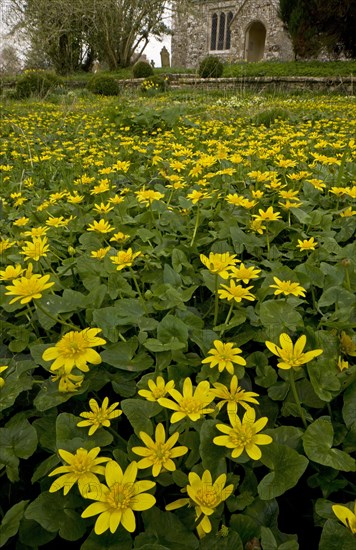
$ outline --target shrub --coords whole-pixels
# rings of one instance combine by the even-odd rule
[[[118,95],[120,91],[120,87],[118,83],[115,78],[109,75],[97,74],[92,77],[89,81],[87,86],[90,91],[95,94],[106,96],[113,96]]]
[[[140,88],[142,92],[148,94],[152,94],[158,92],[164,92],[168,90],[168,79],[169,78],[157,75],[154,75],[144,80]]]
[[[152,76],[154,73],[152,66],[148,63],[144,61],[139,61],[134,65],[132,69],[133,77],[136,78],[144,78]]]
[[[29,97],[33,95],[36,96],[43,97],[50,91],[57,87],[61,84],[61,79],[53,73],[40,70],[26,70],[17,81],[16,86],[16,97],[20,99]]]
[[[202,60],[199,66],[198,73],[201,78],[218,78],[222,76],[223,72],[223,65],[221,61],[217,57],[213,56],[208,56]]]

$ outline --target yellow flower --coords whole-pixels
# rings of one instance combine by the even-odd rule
[[[251,286],[245,288],[240,285],[236,285],[235,280],[230,280],[228,285],[220,285],[221,289],[218,290],[218,294],[221,299],[226,299],[229,301],[234,300],[238,303],[245,299],[251,301],[255,301],[256,297],[248,291],[253,287]]]
[[[113,210],[113,207],[108,204],[104,204],[102,201],[99,206],[99,204],[95,204],[93,209],[98,213],[101,214],[106,214],[112,210]]]
[[[311,239],[299,240],[298,238],[298,243],[297,248],[299,248],[301,250],[315,250],[316,247],[318,243],[316,241],[315,243],[314,237],[309,238]]]
[[[116,402],[109,406],[108,407],[109,401],[108,397],[105,396],[101,408],[95,399],[89,399],[89,405],[92,412],[84,412],[80,413],[80,416],[87,419],[87,420],[80,421],[77,425],[79,427],[86,427],[90,426],[88,434],[90,436],[94,434],[96,430],[103,426],[106,427],[110,427],[110,420],[117,418],[122,414],[122,410],[115,410],[118,406],[120,402]]]
[[[101,260],[104,258],[109,251],[111,247],[109,245],[108,247],[99,249],[94,251],[91,251],[91,257]]]
[[[122,242],[126,240],[131,236],[127,234],[125,234],[122,232],[117,232],[110,238],[110,242],[113,241],[118,242]]]
[[[352,206],[351,206],[340,212],[340,216],[343,217],[350,217],[356,215],[356,210],[354,210],[353,211]]]
[[[264,226],[261,219],[256,219],[252,221],[250,225],[251,230],[260,234],[263,234],[263,232],[266,228],[265,224]]]
[[[16,242],[10,242],[9,239],[5,239],[1,238],[0,243],[0,256],[8,249],[12,247],[15,243]]]
[[[81,203],[84,199],[84,195],[80,195],[76,192],[72,194],[68,194],[67,198],[67,202],[73,204],[77,204]]]
[[[12,279],[17,279],[24,271],[24,269],[18,263],[15,267],[11,265],[7,266],[4,270],[0,270],[0,280],[7,281],[14,280]]]
[[[147,190],[143,189],[134,193],[137,195],[137,200],[147,206],[147,205],[152,204],[153,201],[163,199],[165,195],[157,191],[151,190]]]
[[[189,498],[180,499],[166,506],[165,509],[171,511],[186,505],[190,505],[195,507],[195,511],[196,519],[201,519],[196,529],[200,538],[204,537],[207,533],[211,532],[212,527],[209,516],[213,514],[218,506],[228,498],[232,493],[234,488],[233,483],[225,487],[227,478],[226,474],[222,474],[213,482],[211,474],[209,470],[205,470],[201,478],[194,472],[190,472],[188,476],[189,483],[183,491],[188,492]]]
[[[135,531],[136,525],[134,511],[142,511],[147,510],[155,504],[156,500],[154,496],[144,492],[155,486],[155,482],[144,480],[136,481],[136,476],[138,471],[136,462],[132,462],[123,473],[119,463],[111,460],[106,466],[105,471],[106,485],[102,484],[98,485],[93,491],[86,494],[86,498],[97,501],[89,505],[83,512],[81,517],[86,518],[100,514],[96,521],[94,529],[95,533],[99,535],[110,529],[111,534],[115,532],[120,524],[131,533]]]
[[[89,224],[87,231],[92,231],[105,234],[110,232],[114,230],[114,229],[113,225],[112,227],[109,222],[104,220],[105,219],[100,219],[99,222],[95,221],[94,220],[93,224]]]
[[[132,450],[137,455],[145,457],[138,462],[137,467],[141,469],[152,467],[152,476],[157,477],[162,470],[174,471],[176,468],[174,461],[172,459],[182,456],[188,452],[188,447],[184,446],[174,447],[178,440],[179,436],[178,432],[174,433],[166,442],[166,434],[162,423],[160,423],[156,426],[155,435],[155,441],[147,434],[142,431],[138,434],[145,445],[145,447],[133,447]]]
[[[33,260],[38,261],[41,257],[45,257],[47,256],[46,252],[48,251],[49,247],[47,243],[48,240],[47,237],[34,237],[32,242],[28,241],[25,242],[25,245],[20,253],[24,255],[26,260]]]
[[[119,271],[125,268],[125,267],[129,267],[133,265],[134,260],[142,254],[140,251],[134,253],[130,247],[127,251],[122,250],[118,252],[116,256],[112,256],[110,259],[117,267],[116,269]]]
[[[337,365],[340,371],[342,372],[344,370],[349,368],[349,363],[342,358],[342,356],[339,356]]]
[[[35,238],[40,237],[46,234],[48,230],[48,227],[40,226],[39,227],[33,228],[31,230],[23,232],[23,236],[30,236],[34,239]]]
[[[271,205],[265,212],[261,209],[259,209],[259,215],[253,215],[254,218],[263,222],[275,221],[281,218],[280,213],[281,212],[275,212],[273,211],[273,207]]]
[[[238,404],[241,404],[242,407],[247,410],[250,406],[248,403],[258,404],[258,401],[254,398],[260,395],[256,393],[247,391],[238,386],[238,379],[236,375],[233,375],[230,384],[230,388],[228,388],[223,384],[217,382],[213,384],[214,389],[211,390],[215,398],[222,399],[217,403],[217,407],[220,411],[226,403],[228,411],[237,412]]]
[[[5,380],[0,375],[0,390],[5,384]],[[8,367],[8,365],[2,365],[4,366],[0,366],[0,374],[5,371]]]
[[[45,350],[42,357],[45,361],[54,361],[50,368],[52,372],[62,368],[63,367],[65,373],[70,374],[73,368],[76,367],[83,372],[88,372],[89,370],[87,363],[91,363],[96,365],[101,363],[101,358],[98,352],[92,349],[93,347],[105,344],[105,340],[96,336],[102,330],[98,328],[88,328],[78,332],[72,331],[65,334],[54,347],[51,347]]]
[[[340,335],[340,343],[341,349],[346,355],[355,356],[356,356],[356,345],[353,340],[353,338],[349,336],[346,332],[342,331]]]
[[[148,384],[149,390],[138,390],[138,394],[143,397],[149,401],[154,402],[158,401],[158,398],[165,397],[168,392],[173,389],[175,384],[174,381],[170,381],[166,384],[164,379],[162,376],[158,376],[155,383],[153,380],[148,380]]]
[[[233,278],[237,280],[241,280],[243,283],[248,284],[251,279],[255,279],[258,278],[260,272],[261,274],[261,270],[256,268],[252,266],[247,268],[242,262],[238,267],[233,267],[232,270],[232,274]]]
[[[82,496],[86,496],[91,489],[94,490],[98,487],[100,483],[96,474],[104,474],[105,468],[99,465],[111,459],[103,457],[96,458],[100,451],[100,447],[96,447],[88,451],[82,448],[77,449],[75,455],[63,449],[58,449],[58,453],[67,464],[57,468],[48,475],[51,476],[59,474],[64,474],[53,482],[49,490],[50,494],[63,488],[64,495],[66,495],[76,482],[78,484],[78,488]]]
[[[166,398],[159,398],[158,403],[162,406],[177,411],[172,414],[171,423],[177,422],[186,417],[187,417],[193,421],[197,421],[204,415],[213,412],[214,409],[208,407],[214,398],[210,390],[210,385],[208,381],[203,381],[198,384],[194,392],[191,379],[188,376],[184,381],[182,394],[175,389],[170,389],[169,393],[176,402]]]
[[[114,197],[109,198],[108,203],[116,205],[122,203],[124,200],[124,198],[116,194],[115,193]],[[120,191],[123,192],[123,190]]]
[[[216,253],[210,252],[208,257],[200,253],[200,260],[207,268],[211,273],[220,275],[224,279],[228,279],[231,274],[231,269],[239,260],[236,259],[236,254],[230,254],[229,252],[223,253]]]
[[[351,534],[356,534],[356,502],[355,500],[354,509],[353,513],[347,506],[337,504],[332,506],[332,509],[337,518],[353,533]]]
[[[195,206],[200,200],[210,198],[211,195],[206,192],[199,191],[197,190],[193,190],[191,193],[187,194],[187,198],[189,198]]]
[[[272,342],[266,340],[265,344],[270,351],[281,359],[276,366],[284,370],[287,370],[292,368],[297,369],[302,365],[309,362],[324,352],[321,348],[304,353],[303,352],[306,342],[306,336],[304,335],[300,336],[294,345],[288,334],[282,333],[280,336],[280,348]]]
[[[77,391],[83,383],[84,377],[83,375],[75,375],[70,373],[66,373],[63,367],[58,369],[56,375],[52,376],[51,378],[53,382],[59,380],[58,391],[62,393],[71,393]]]
[[[268,285],[272,288],[278,289],[274,291],[274,295],[284,294],[286,296],[290,295],[299,296],[305,297],[306,290],[296,282],[286,281],[280,281],[277,277],[273,277],[273,279],[276,284],[274,285]]]
[[[245,411],[242,421],[239,418],[236,413],[232,411],[228,411],[229,420],[231,425],[217,424],[216,429],[227,435],[218,436],[213,439],[214,444],[220,446],[224,446],[230,449],[233,449],[231,454],[232,458],[237,458],[245,451],[252,460],[259,460],[263,454],[257,445],[266,445],[272,443],[272,438],[264,434],[258,434],[265,426],[268,421],[268,417],[263,417],[255,422],[256,414],[254,409],[251,407]]]
[[[225,344],[218,340],[214,340],[214,344],[215,348],[210,349],[208,352],[211,356],[202,360],[202,364],[209,363],[211,368],[218,366],[219,372],[222,372],[225,368],[232,376],[234,373],[234,363],[245,366],[247,361],[238,355],[243,351],[239,348],[234,348],[234,343],[225,343]]]
[[[29,220],[30,219],[26,217],[22,217],[13,222],[13,226],[14,225],[18,227],[21,227],[27,224]]]
[[[50,279],[50,275],[46,275],[42,276],[38,274],[34,274],[28,277],[26,276],[13,280],[12,286],[6,286],[7,292],[4,294],[16,296],[10,301],[10,305],[20,299],[20,304],[25,304],[29,302],[33,299],[38,299],[42,297],[42,292],[54,285],[54,282],[46,282]]]

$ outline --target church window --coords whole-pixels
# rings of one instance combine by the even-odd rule
[[[219,13],[213,13],[211,17],[210,47],[210,51],[217,51],[226,50],[230,49],[231,45],[231,36],[230,25],[232,21],[233,17],[232,12],[225,13],[224,11]]]

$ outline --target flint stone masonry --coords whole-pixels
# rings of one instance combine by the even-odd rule
[[[243,0],[227,1],[197,0],[191,2],[191,8],[187,13],[176,15],[173,20],[172,53],[172,67],[183,67],[192,68],[197,67],[202,59],[208,55],[214,55],[227,62],[271,60],[285,61],[294,59],[293,51],[291,42],[278,15],[279,0]],[[215,46],[220,49],[210,49],[214,41],[213,18],[216,13],[216,35],[220,34],[221,13],[225,19],[225,39],[223,46],[229,45],[228,49],[221,49],[222,43],[218,44],[218,39]],[[230,31],[230,41],[226,40],[226,35]]]

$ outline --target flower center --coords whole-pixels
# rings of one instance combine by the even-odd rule
[[[191,413],[196,413],[201,412],[202,407],[202,403],[195,398],[193,397],[184,397],[181,402],[180,404],[181,410],[187,412],[188,414]]]
[[[154,452],[154,457],[157,461],[162,463],[164,462],[170,458],[170,451],[166,449],[166,444],[161,443],[157,443]]]
[[[93,465],[92,460],[88,459],[87,455],[83,456],[76,456],[75,459],[72,464],[72,469],[75,474],[81,474],[86,472],[90,472]]]
[[[213,487],[204,487],[198,489],[196,495],[197,499],[201,504],[210,508],[214,508],[218,506],[220,502],[220,500]]]
[[[238,447],[244,447],[252,441],[254,435],[254,430],[249,426],[242,426],[239,431],[233,430],[230,432],[229,437],[232,443]]]
[[[160,397],[164,397],[166,394],[167,393],[164,387],[163,388],[157,387],[152,390],[152,395],[156,398],[154,399],[159,399]]]
[[[134,494],[133,486],[132,484],[128,485],[129,484],[123,485],[119,483],[115,483],[111,488],[111,490],[107,497],[107,501],[109,505],[113,508],[119,509],[123,510],[129,508],[131,500]]]

